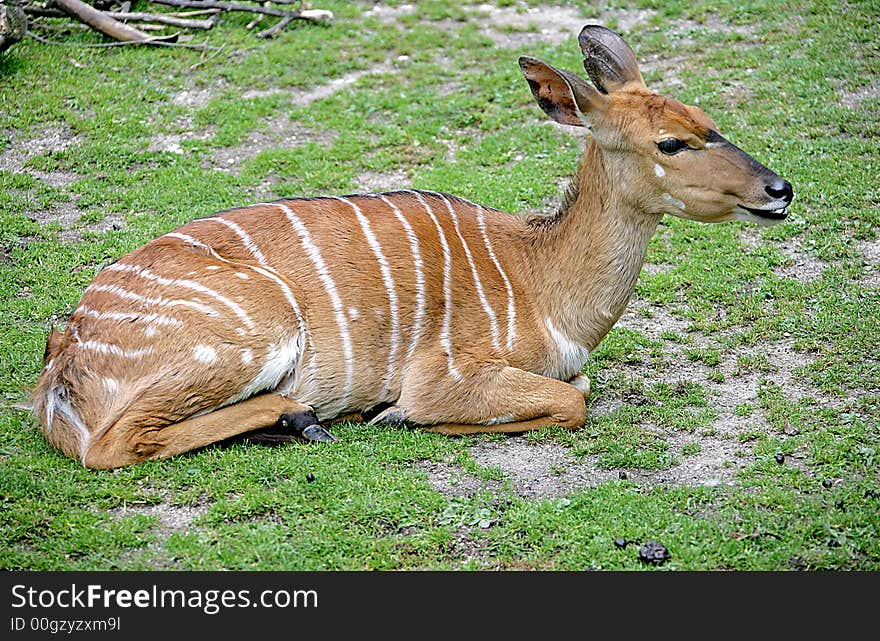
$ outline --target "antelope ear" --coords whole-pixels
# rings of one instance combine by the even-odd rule
[[[608,100],[581,78],[569,72],[557,69],[535,58],[524,56],[519,58],[519,64],[537,103],[549,116],[559,123],[576,126],[584,126],[590,112],[604,110]]]
[[[598,25],[586,25],[579,34],[578,40],[584,56],[584,67],[594,85],[604,94],[616,92],[627,85],[645,86],[633,51],[620,35],[605,27]]]

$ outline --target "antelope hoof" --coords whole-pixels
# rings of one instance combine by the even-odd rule
[[[301,435],[305,440],[319,442],[335,442],[337,439],[327,430],[317,423],[313,425],[310,425],[303,429]]]
[[[404,427],[408,429],[413,429],[420,426],[406,418],[404,410],[397,406],[391,406],[377,415],[368,423],[372,425],[382,424],[394,427]]]
[[[307,441],[326,442],[333,442],[337,440],[330,432],[321,426],[313,410],[310,410],[293,413],[285,414],[280,417],[276,425],[278,429],[291,432],[295,436]]]

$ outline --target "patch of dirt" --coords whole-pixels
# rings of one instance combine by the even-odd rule
[[[366,69],[354,71],[337,78],[330,80],[327,84],[319,86],[309,91],[304,92],[300,91],[294,92],[289,92],[292,104],[299,106],[306,106],[316,101],[327,97],[353,84],[363,77],[369,75],[379,75],[393,71],[393,67],[387,63],[378,63]]]
[[[449,555],[454,558],[458,559],[460,565],[464,566],[475,561],[484,567],[486,564],[486,550],[471,538],[470,533],[473,528],[460,527],[452,536],[448,546]]]
[[[880,287],[880,238],[868,241],[861,241],[858,246],[863,255],[867,274],[863,281],[864,286],[869,287]]]
[[[673,315],[665,307],[647,304],[640,301],[632,301],[614,327],[639,331],[652,340],[662,340],[661,335],[665,332],[674,332],[683,336],[689,336],[693,341],[692,345],[702,346],[709,342],[699,333],[688,332],[691,322]]]
[[[659,80],[652,82],[646,77],[646,83],[651,89],[663,92],[672,91],[685,85],[688,80],[687,75],[684,79],[678,74],[685,73],[689,67],[688,58],[684,56],[670,56],[664,54],[654,54],[648,57],[639,57],[639,67],[644,77],[654,73],[659,74]]]
[[[245,99],[255,99],[283,95],[288,97],[290,104],[297,106],[306,106],[318,100],[323,99],[353,84],[365,76],[385,74],[394,71],[394,67],[388,61],[377,63],[365,69],[353,71],[307,91],[297,88],[284,88],[274,87],[266,89],[256,89],[245,91],[241,96]],[[400,56],[395,60],[402,62],[408,61],[408,56]]]
[[[51,126],[38,130],[35,136],[13,140],[11,145],[0,154],[0,170],[26,174],[59,189],[65,189],[81,178],[78,174],[72,172],[58,171],[45,172],[31,169],[24,165],[33,158],[63,151],[76,144],[79,140],[68,126]],[[45,226],[56,223],[61,227],[60,238],[61,242],[75,242],[81,240],[85,231],[101,233],[111,228],[120,228],[125,224],[122,215],[113,213],[107,214],[100,222],[83,225],[79,224],[83,213],[76,203],[77,196],[73,195],[69,201],[56,203],[47,208],[32,207],[27,214],[31,220]],[[29,191],[17,192],[35,203],[37,200]]]
[[[355,180],[358,192],[369,193],[377,193],[402,189],[410,189],[412,185],[410,176],[400,169],[385,173],[367,171],[358,175]]]
[[[177,93],[173,96],[172,101],[175,104],[193,109],[200,109],[206,106],[210,101],[218,92],[220,85],[213,87],[191,88],[185,89]]]
[[[689,33],[702,31],[726,34],[737,34],[749,38],[755,38],[755,28],[750,25],[735,25],[724,21],[720,16],[711,13],[706,15],[704,19],[699,22],[691,19],[681,18],[670,21],[666,24],[665,29],[669,32],[678,36],[682,36],[682,42],[687,43],[692,41],[687,37]]]
[[[56,222],[61,227],[60,236],[60,241],[66,243],[81,242],[86,232],[103,233],[111,229],[117,230],[125,227],[125,220],[123,215],[115,212],[107,213],[101,221],[83,225],[79,223],[84,212],[76,204],[75,198],[68,202],[57,203],[47,209],[35,209],[30,212],[28,217],[33,221],[45,226]]]
[[[859,110],[863,108],[863,104],[866,100],[880,98],[880,81],[874,81],[871,85],[852,92],[842,92],[840,99],[841,104],[851,110]]]
[[[576,43],[576,37],[583,25],[589,22],[603,24],[615,21],[618,30],[625,33],[634,26],[647,20],[654,12],[650,10],[637,10],[609,9],[602,11],[597,18],[585,18],[577,8],[552,6],[545,5],[532,7],[519,3],[515,6],[497,7],[487,4],[481,4],[468,9],[474,19],[479,22],[481,32],[492,39],[496,46],[514,49],[530,45],[545,44],[557,45],[571,41]]]
[[[795,239],[776,242],[776,246],[790,261],[782,266],[774,268],[774,272],[777,276],[802,281],[811,281],[819,279],[824,269],[830,265],[826,262],[810,256],[804,247]]]
[[[207,512],[209,508],[209,503],[202,503],[192,506],[175,506],[165,502],[147,506],[124,506],[108,511],[114,519],[123,519],[137,514],[157,517],[158,521],[154,528],[156,540],[146,546],[127,553],[126,557],[130,559],[142,556],[154,559],[161,559],[163,549],[168,539],[172,534],[189,532],[193,530],[193,523]]]
[[[272,118],[267,121],[267,128],[251,132],[243,143],[233,146],[214,150],[210,158],[204,161],[205,168],[212,167],[216,169],[237,174],[240,170],[243,163],[255,157],[262,151],[276,147],[292,148],[312,142],[318,144],[327,145],[332,143],[337,134],[331,131],[316,132],[291,119],[288,115],[284,114]]]
[[[38,130],[33,137],[14,139],[11,145],[0,154],[0,170],[16,173],[26,173],[39,179],[54,187],[66,187],[79,180],[80,176],[74,173],[57,171],[45,172],[24,168],[25,164],[33,158],[63,151],[72,145],[77,143],[77,137],[68,126],[51,126]]]
[[[395,6],[388,6],[380,4],[376,5],[362,14],[362,18],[375,18],[384,23],[391,23],[396,21],[399,17],[413,13],[415,10],[415,5],[411,4],[403,4]]]
[[[607,469],[596,466],[596,456],[578,459],[564,446],[557,444],[530,445],[524,436],[511,436],[500,442],[482,443],[471,448],[470,453],[480,466],[500,469],[505,480],[482,480],[449,463],[422,461],[415,466],[425,472],[432,487],[446,496],[469,496],[482,490],[501,495],[509,487],[514,494],[529,499],[559,498],[619,478],[623,470],[629,480],[649,486],[686,484],[711,486],[734,483],[735,474],[750,458],[736,455],[744,446],[731,439],[713,439],[690,434],[678,435],[664,437],[670,444],[670,451],[679,458],[680,464],[664,470],[627,470]],[[702,450],[696,454],[685,456],[681,455],[681,449],[686,443],[700,442]]]
[[[810,255],[798,238],[779,241],[773,241],[774,246],[785,256],[789,259],[789,262],[774,269],[774,273],[780,277],[788,278],[804,282],[818,279],[829,264]],[[740,239],[746,250],[754,249],[766,243],[761,237],[759,229],[752,227],[741,229]]]
[[[161,503],[147,506],[124,506],[110,511],[115,518],[125,518],[137,514],[158,517],[158,522],[155,528],[158,541],[164,542],[173,533],[190,531],[194,521],[208,512],[209,504],[200,504],[193,506],[177,506],[166,503]]]
[[[210,129],[206,129],[199,131],[184,131],[180,133],[166,134],[157,134],[151,137],[147,150],[153,152],[167,152],[179,154],[185,154],[184,150],[181,145],[182,142],[190,140],[206,140],[211,138],[215,133]]]

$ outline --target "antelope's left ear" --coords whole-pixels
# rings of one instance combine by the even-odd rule
[[[552,118],[559,123],[576,126],[585,126],[591,112],[602,111],[607,107],[608,99],[582,79],[574,74],[553,67],[535,58],[524,56],[518,60],[522,71],[539,106]]]
[[[579,34],[578,40],[584,56],[584,67],[594,85],[604,94],[615,92],[627,85],[645,87],[634,52],[621,36],[608,28],[598,25],[586,25]]]

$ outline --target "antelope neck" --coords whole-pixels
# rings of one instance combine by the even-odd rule
[[[552,224],[534,226],[531,259],[534,291],[544,301],[543,310],[554,326],[568,338],[592,351],[622,314],[634,288],[645,257],[647,246],[662,216],[645,212],[637,208],[638,196],[620,171],[615,168],[613,159],[609,160],[591,137],[574,180],[576,193],[569,196]]]

